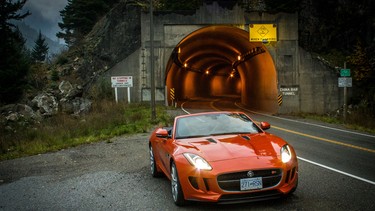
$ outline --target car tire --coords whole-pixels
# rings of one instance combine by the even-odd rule
[[[174,162],[172,162],[171,167],[171,185],[172,195],[174,202],[177,206],[182,206],[186,204],[181,186],[179,179],[177,170],[176,166]]]
[[[151,173],[153,177],[160,177],[161,175],[161,174],[157,167],[154,155],[152,146],[150,145],[149,149],[150,159],[150,167]]]

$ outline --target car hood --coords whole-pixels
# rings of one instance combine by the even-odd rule
[[[194,148],[194,150],[208,161],[216,161],[233,159],[249,157],[269,157],[276,158],[280,153],[280,149],[285,143],[283,140],[275,136],[265,133],[261,133],[257,134],[225,135],[191,139],[187,141],[191,147],[188,148]]]

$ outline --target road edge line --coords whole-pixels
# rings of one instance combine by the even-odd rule
[[[361,178],[363,177],[356,176],[354,175],[340,170],[327,166],[324,165],[307,159],[297,156],[298,159],[314,165],[330,170],[343,175],[348,176],[355,179],[365,182],[370,184],[375,185],[375,182],[367,179]]]

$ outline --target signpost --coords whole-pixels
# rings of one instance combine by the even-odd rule
[[[111,79],[111,83],[113,88],[115,88],[115,94],[116,104],[118,101],[118,88],[126,87],[127,88],[128,102],[129,104],[130,102],[130,87],[133,87],[133,77],[131,76],[112,76]]]
[[[344,68],[340,70],[340,76],[342,76],[338,78],[338,87],[343,87],[344,89],[344,97],[343,114],[344,120],[346,120],[347,112],[347,87],[352,87],[352,79],[350,76],[350,69],[346,69],[346,62],[344,62]]]

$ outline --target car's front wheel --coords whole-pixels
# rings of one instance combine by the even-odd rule
[[[175,163],[172,163],[171,166],[171,186],[173,199],[175,204],[179,206],[182,206],[186,204],[186,202],[184,198],[182,189],[180,183],[177,170]]]
[[[150,145],[149,149],[150,159],[150,167],[151,173],[153,177],[158,177],[162,174],[158,171],[154,155],[152,146]]]

